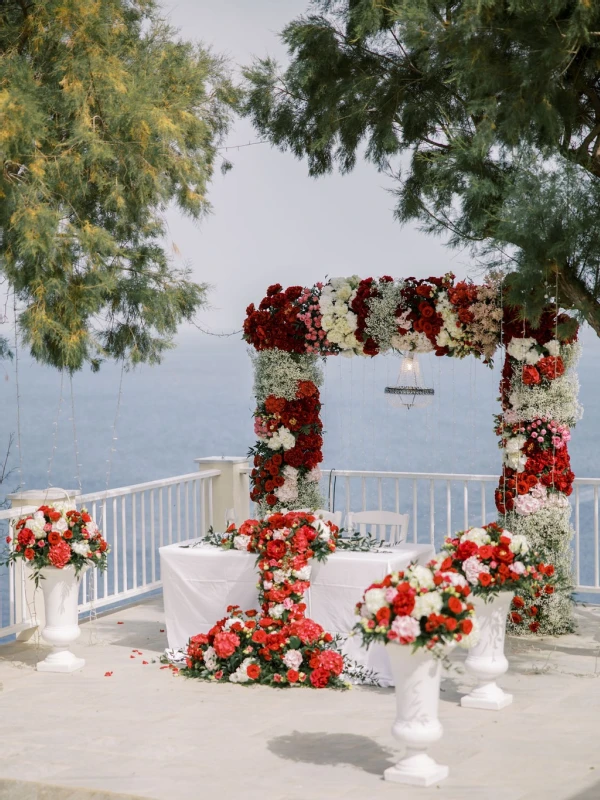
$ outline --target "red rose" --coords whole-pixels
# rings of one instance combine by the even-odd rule
[[[450,610],[455,614],[459,614],[462,612],[463,608],[462,602],[458,598],[451,596],[448,601],[448,606]]]
[[[492,581],[491,575],[490,574],[485,572],[480,572],[478,578],[479,582],[482,586],[486,587],[490,585]]]
[[[522,616],[517,612],[511,612],[511,619],[514,624],[521,624],[523,620]]]
[[[70,539],[71,539],[73,535],[72,531],[68,530],[67,530],[63,533],[63,537],[65,540]]]
[[[460,624],[462,633],[467,635],[472,632],[473,627],[473,623],[471,619],[463,619]]]
[[[71,550],[68,544],[64,541],[60,540],[59,536],[59,542],[49,548],[48,555],[49,559],[53,566],[60,569],[65,567],[71,557]]]
[[[299,680],[299,675],[298,671],[291,669],[289,669],[286,675],[287,679],[290,683],[295,683]]]
[[[541,380],[540,375],[536,367],[531,365],[527,365],[523,367],[522,376],[522,380],[525,385],[535,385],[539,384]]]
[[[310,676],[310,680],[313,687],[318,688],[323,688],[327,686],[331,673],[327,670],[323,668],[319,667],[312,672]]]
[[[251,680],[256,680],[259,678],[261,670],[258,664],[253,663],[247,666],[246,672],[248,676]]]
[[[213,646],[219,658],[228,658],[233,654],[240,643],[239,637],[233,633],[223,631],[215,635]]]
[[[554,567],[552,564],[548,564],[545,569],[545,575],[550,576],[554,575]]]
[[[223,670],[219,670],[214,673],[215,680],[221,680],[221,677],[222,679],[224,673]]]
[[[515,596],[512,603],[515,608],[519,608],[520,609],[524,608],[525,604],[523,599],[519,596]]]
[[[477,553],[478,547],[476,543],[467,539],[466,541],[460,543],[456,551],[456,558],[462,561],[464,561]]]
[[[479,547],[478,554],[480,559],[487,560],[491,558],[493,554],[493,547],[490,545],[484,545]]]
[[[535,621],[530,623],[529,628],[533,633],[537,632],[540,626],[539,622]]]
[[[266,497],[266,502],[267,500],[268,505],[273,506],[277,503],[277,498],[276,496],[272,494],[268,494]]]
[[[551,585],[546,585],[545,588],[545,592],[546,594],[550,594],[554,593],[554,587]]]
[[[458,624],[457,620],[455,618],[451,617],[446,617],[444,620],[444,624],[447,630],[451,632],[452,632],[457,628]]]
[[[27,560],[33,560],[35,554],[34,550],[30,548],[26,548],[24,552],[24,555]]]
[[[253,634],[252,641],[259,644],[264,644],[267,640],[267,636],[264,630],[258,628]]]
[[[61,517],[61,516],[60,512],[54,511],[49,511],[48,514],[49,519],[53,522],[54,522],[58,521]],[[78,513],[77,516],[79,516]]]
[[[385,606],[381,608],[376,612],[376,617],[377,621],[381,624],[385,624],[385,625],[389,624],[391,613],[389,607]]]
[[[514,559],[514,555],[507,546],[503,545],[499,545],[493,549],[493,553],[494,559],[505,564],[511,563]]]
[[[60,534],[54,531],[51,531],[48,535],[47,539],[50,545],[54,545],[58,544],[61,540]]]

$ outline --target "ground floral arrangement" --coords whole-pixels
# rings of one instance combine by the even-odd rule
[[[444,554],[439,562],[439,569],[443,574],[449,570],[462,575],[473,594],[488,599],[503,591],[514,592],[511,620],[514,626],[528,621],[531,632],[538,632],[540,607],[544,606],[554,594],[556,587],[556,573],[553,564],[546,564],[541,561],[538,553],[530,547],[527,537],[505,530],[495,523],[480,527],[475,527],[447,538],[444,547]]]
[[[446,564],[433,561],[427,566],[411,565],[408,569],[388,575],[380,582],[374,583],[366,590],[362,601],[357,604],[356,611],[359,618],[354,630],[361,638],[365,647],[376,641],[384,644],[411,645],[414,651],[424,648],[437,657],[445,656],[448,645],[457,644],[465,648],[471,647],[477,640],[477,630],[473,604],[468,601],[471,589],[467,580],[455,570],[445,568]]]
[[[251,499],[258,504],[261,515],[288,508],[318,508],[324,506],[319,487],[323,440],[319,388],[323,379],[318,358],[332,356],[372,356],[391,350],[462,358],[471,354],[489,364],[500,344],[506,348],[501,389],[502,412],[495,421],[504,465],[495,498],[501,525],[526,538],[544,562],[553,563],[559,578],[557,590],[536,619],[541,633],[559,634],[573,629],[570,593],[571,529],[569,500],[574,479],[567,448],[571,430],[582,413],[577,401],[578,384],[573,369],[579,354],[576,321],[553,306],[547,306],[536,327],[520,319],[519,309],[503,305],[501,281],[491,281],[482,285],[459,281],[450,273],[441,278],[415,279],[341,277],[308,288],[271,285],[258,307],[248,306],[243,336],[254,348],[255,431],[258,440],[250,452],[253,458]]]
[[[237,607],[228,607],[228,616],[218,621],[208,633],[193,636],[188,645],[183,675],[212,681],[287,687],[295,685],[317,688],[347,688],[341,673],[348,675],[349,668],[338,648],[338,642],[318,624],[305,616],[306,607],[304,595],[310,585],[311,559],[324,560],[336,549],[338,530],[335,525],[306,512],[274,513],[261,521],[251,519],[244,522],[239,529],[230,528],[220,542],[221,546],[257,554],[258,583],[260,610],[243,611]]]
[[[25,516],[17,520],[14,525],[14,537],[7,536],[6,541],[11,547],[3,563],[8,564],[21,558],[31,566],[36,586],[43,577],[39,571],[50,566],[60,569],[73,565],[76,575],[80,573],[84,567],[94,567],[102,570],[106,570],[109,548],[92,518],[84,507],[80,511],[64,502],[40,506],[33,514]]]

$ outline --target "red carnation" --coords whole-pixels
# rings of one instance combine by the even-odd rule
[[[290,668],[286,674],[287,680],[291,683],[295,683],[299,680],[299,675],[298,671],[291,669]]]
[[[476,543],[467,539],[466,541],[460,543],[456,551],[456,558],[462,561],[464,561],[477,553],[478,547]]]
[[[17,540],[20,545],[24,548],[29,546],[35,544],[35,537],[32,531],[28,528],[23,528],[19,532],[17,536]]]
[[[415,598],[411,592],[400,590],[393,601],[393,609],[395,614],[399,616],[408,616],[413,610],[415,606]]]
[[[61,569],[65,567],[71,558],[71,550],[68,544],[59,538],[59,542],[49,548],[48,555],[50,561],[54,567]]]
[[[267,555],[271,558],[275,559],[279,559],[283,557],[287,550],[286,544],[283,540],[277,539],[279,540],[273,540],[268,543],[266,549]]]
[[[327,670],[320,667],[312,671],[310,678],[313,687],[318,688],[323,688],[327,686],[331,673]]]
[[[224,631],[215,635],[213,646],[219,658],[228,658],[233,654],[240,643],[240,639],[236,634]]]
[[[256,680],[259,678],[261,669],[258,664],[253,663],[247,666],[246,672],[248,676],[251,680]]]
[[[457,597],[451,596],[448,601],[448,606],[451,612],[455,614],[459,614],[463,611],[463,606],[461,602]]]
[[[473,628],[473,623],[471,619],[463,619],[460,624],[462,633],[466,635],[470,634]]]
[[[485,572],[480,572],[478,578],[479,582],[482,586],[486,587],[490,585],[492,580],[491,576],[490,574]]]
[[[560,356],[547,356],[539,360],[537,364],[537,368],[544,378],[552,380],[564,374],[565,368],[563,360]]]

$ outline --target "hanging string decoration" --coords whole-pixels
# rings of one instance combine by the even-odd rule
[[[256,444],[250,451],[254,458],[251,497],[263,514],[290,508],[319,508],[324,502],[319,490],[322,437],[319,387],[323,379],[317,361],[325,356],[372,356],[392,350],[407,354],[427,353],[460,358],[472,355],[489,365],[501,342],[507,349],[501,384],[502,413],[495,421],[504,463],[495,502],[504,528],[544,532],[546,549],[538,547],[551,564],[558,560],[564,579],[555,597],[540,598],[540,609],[531,623],[532,630],[557,634],[572,627],[567,563],[572,529],[567,521],[573,480],[567,448],[571,428],[580,416],[576,379],[571,370],[577,359],[577,324],[550,303],[536,328],[522,321],[518,308],[503,307],[501,282],[491,281],[479,286],[467,281],[456,282],[453,273],[441,277],[394,279],[389,276],[361,279],[357,276],[337,278],[306,288],[295,286],[284,290],[280,284],[271,285],[259,306],[248,305],[243,337],[255,348]],[[561,520],[560,535],[551,528]]]

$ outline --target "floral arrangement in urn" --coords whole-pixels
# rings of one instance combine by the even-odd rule
[[[481,527],[474,527],[458,533],[452,538],[447,538],[443,548],[446,556],[441,563],[441,569],[451,569],[463,575],[471,587],[474,595],[487,599],[497,596],[501,592],[515,592],[511,619],[516,625],[524,622],[522,612],[526,604],[522,595],[539,598],[545,595],[553,595],[555,588],[555,571],[553,565],[541,562],[538,555],[530,546],[526,537],[506,530],[494,523]],[[538,615],[539,608],[534,604],[529,609],[528,614],[532,618]],[[539,626],[534,618],[528,627],[535,633]]]
[[[7,536],[6,543],[13,546],[4,563],[10,563],[22,558],[33,569],[36,585],[40,579],[40,571],[47,567],[62,569],[69,565],[73,566],[77,576],[85,566],[92,566],[104,571],[107,566],[108,545],[92,518],[85,508],[78,510],[63,503],[40,506],[33,514],[18,519],[14,525],[14,537]]]
[[[360,619],[354,629],[367,646],[373,642],[412,645],[414,651],[422,648],[439,656],[443,655],[447,645],[455,643],[467,648],[471,646],[477,635],[474,624],[473,605],[467,600],[472,590],[463,575],[449,568],[445,570],[445,564],[434,561],[426,566],[412,565],[404,571],[389,574],[381,582],[373,584],[366,590],[362,602],[357,603],[356,612]]]

